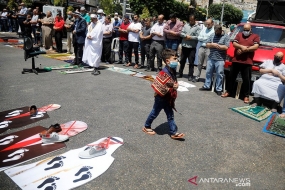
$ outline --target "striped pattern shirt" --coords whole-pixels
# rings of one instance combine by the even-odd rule
[[[222,35],[218,36],[214,34],[212,34],[208,39],[206,43],[216,43],[220,45],[226,45],[228,48],[230,44],[230,39],[228,35]],[[213,60],[219,60],[224,61],[226,58],[226,54],[227,50],[221,50],[214,48],[210,48],[210,51],[209,58]]]

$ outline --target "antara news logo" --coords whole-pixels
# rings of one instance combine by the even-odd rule
[[[198,176],[195,176],[191,178],[187,181],[190,182],[192,184],[197,186],[199,184],[208,183],[212,183],[229,184],[231,183],[238,187],[249,187],[251,185],[250,178],[198,178]]]

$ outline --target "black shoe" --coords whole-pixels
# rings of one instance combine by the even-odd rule
[[[215,93],[219,96],[223,95],[222,94],[222,91],[218,91]]]
[[[199,77],[194,77],[196,78],[193,78],[192,82],[197,83],[195,82],[199,82]]]
[[[212,89],[208,88],[207,88],[203,86],[203,87],[198,89],[201,91],[210,91]]]
[[[194,77],[193,76],[189,76],[188,79],[188,81],[193,81]]]
[[[100,73],[100,71],[99,70],[95,68],[93,72],[90,74],[95,75],[99,75]]]
[[[123,64],[122,61],[120,61],[116,64]]]
[[[77,63],[73,61],[73,62],[70,63],[70,65],[78,65],[78,63]]]
[[[136,68],[138,69],[142,69],[146,66],[143,65],[140,65]]]
[[[177,74],[177,78],[182,78],[183,76],[183,74]]]

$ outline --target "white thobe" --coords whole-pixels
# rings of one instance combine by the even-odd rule
[[[85,46],[82,61],[92,67],[96,67],[97,68],[99,67],[102,51],[102,44],[103,34],[102,23],[98,21],[97,22],[95,25],[92,21],[91,23],[88,27],[88,29],[85,41]],[[86,38],[91,35],[91,39]]]

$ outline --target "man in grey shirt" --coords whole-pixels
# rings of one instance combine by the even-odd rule
[[[185,24],[180,35],[182,38],[182,44],[181,42],[182,47],[182,51],[180,63],[180,67],[178,76],[179,78],[183,77],[183,70],[185,66],[186,59],[188,58],[189,64],[188,80],[191,81],[193,80],[194,68],[194,62],[195,58],[196,48],[198,41],[198,36],[201,30],[198,24],[196,24],[196,20],[195,15],[190,15],[189,18],[189,23]]]

